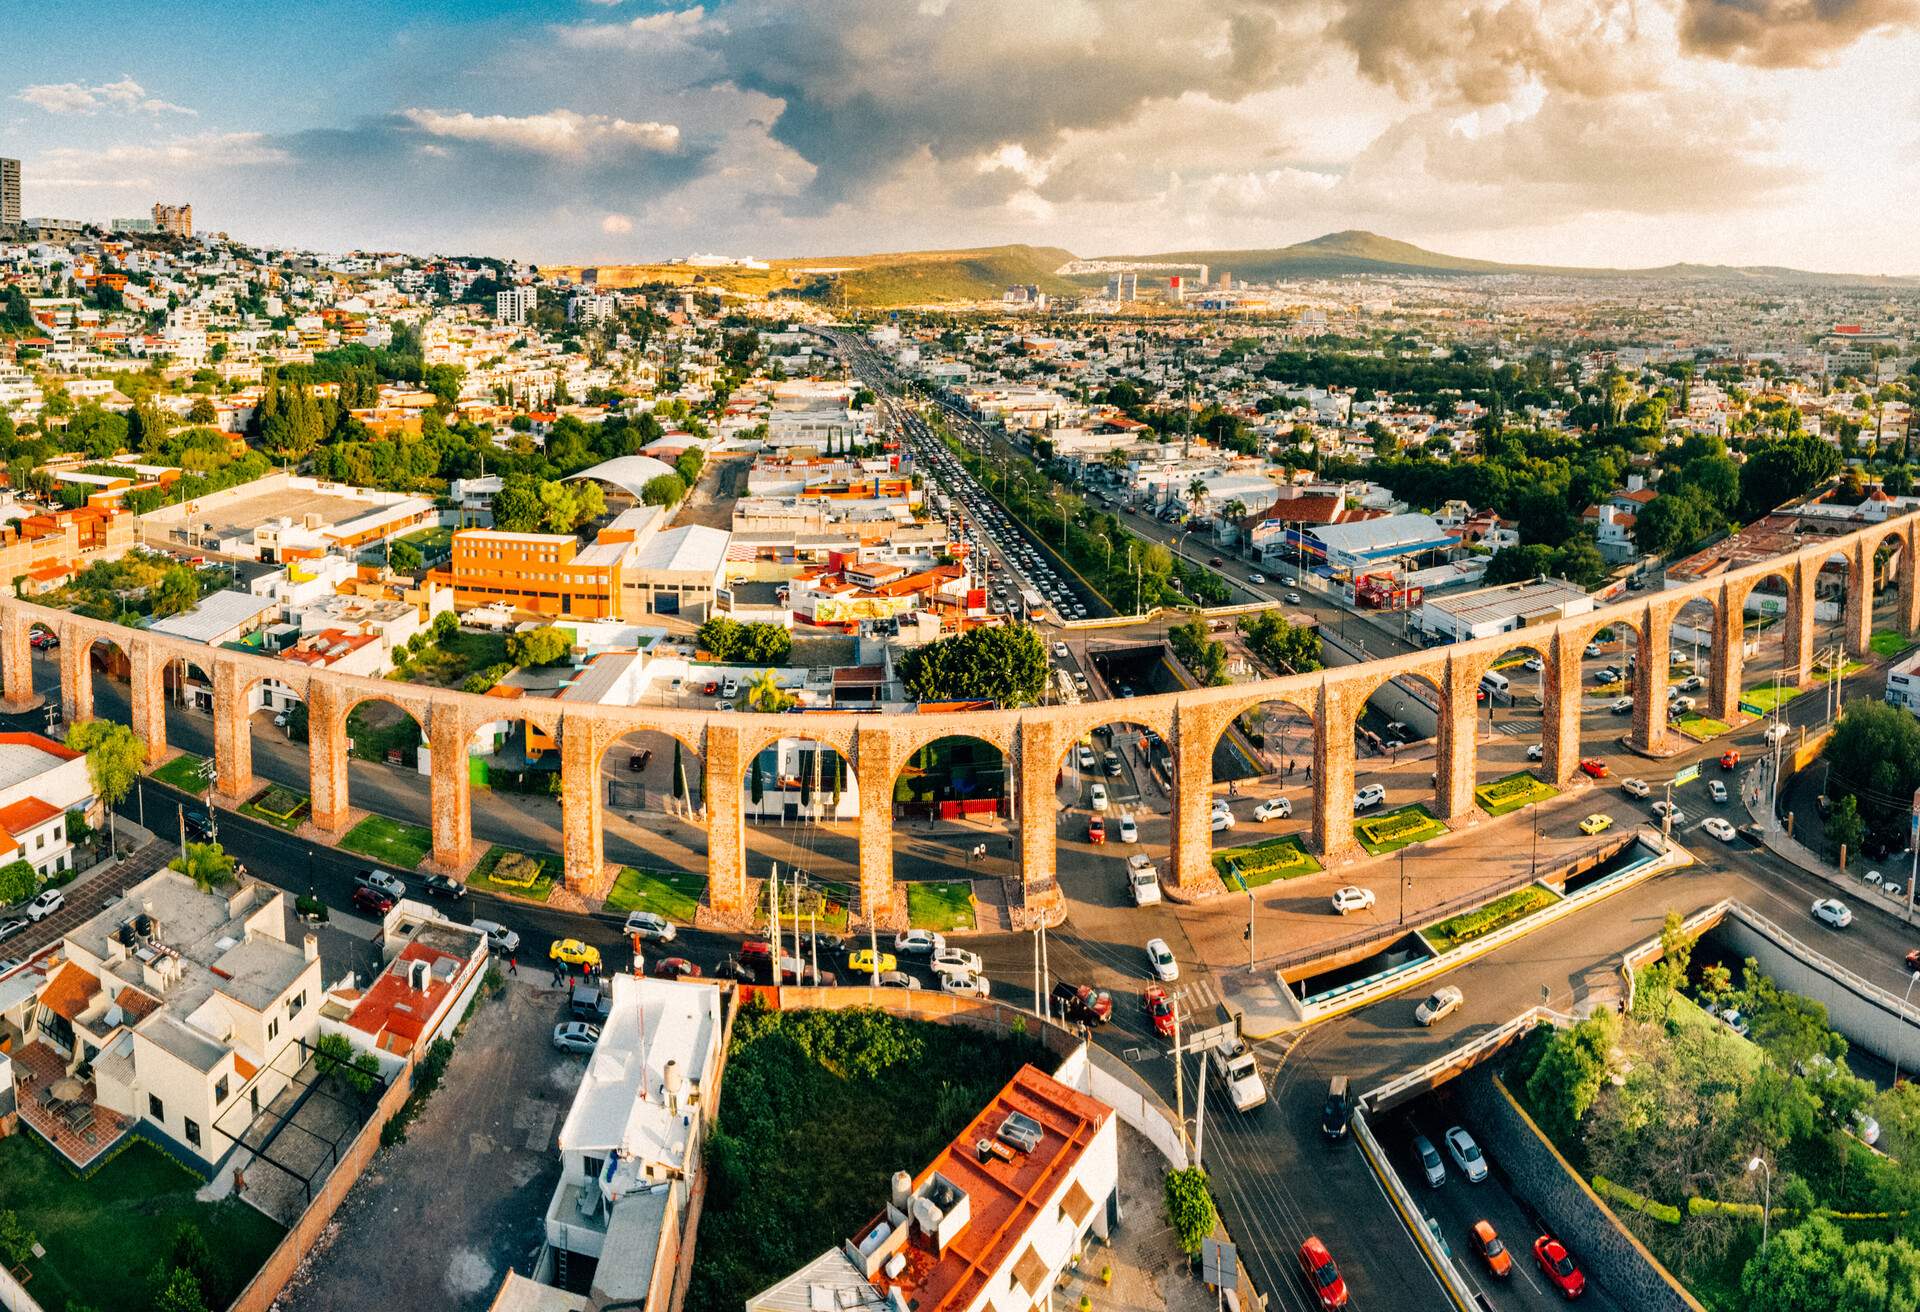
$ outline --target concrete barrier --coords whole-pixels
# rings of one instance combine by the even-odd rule
[[[1373,1135],[1363,1112],[1356,1110],[1351,1119],[1353,1137],[1384,1195],[1396,1212],[1435,1276],[1450,1305],[1460,1312],[1472,1312],[1475,1306],[1471,1290],[1425,1223],[1423,1216]]]

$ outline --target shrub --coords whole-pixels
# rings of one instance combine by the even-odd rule
[[[1617,1184],[1603,1176],[1595,1175],[1592,1181],[1593,1188],[1600,1196],[1619,1202],[1644,1215],[1671,1224],[1678,1224],[1682,1218],[1680,1210],[1676,1207],[1658,1202],[1622,1185]]]
[[[0,905],[10,905],[25,901],[34,895],[38,886],[37,878],[33,868],[26,860],[16,860],[0,867]]]
[[[530,887],[538,881],[542,873],[541,863],[533,857],[519,853],[506,853],[501,856],[488,876],[493,883],[509,887]]]
[[[1191,1257],[1199,1252],[1203,1240],[1211,1235],[1217,1219],[1215,1207],[1208,1188],[1206,1172],[1201,1167],[1169,1171],[1165,1179],[1164,1196],[1166,1211],[1180,1249]]]

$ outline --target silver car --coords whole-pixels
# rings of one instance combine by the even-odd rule
[[[471,924],[471,928],[485,935],[492,952],[510,954],[516,953],[520,945],[520,937],[516,932],[496,922],[476,918]]]
[[[571,1021],[555,1025],[552,1036],[553,1047],[562,1052],[576,1054],[591,1054],[597,1044],[600,1034],[599,1027],[583,1022]]]
[[[633,911],[627,916],[622,931],[628,935],[637,935],[645,941],[671,942],[675,939],[677,931],[673,923],[657,913],[645,911]]]

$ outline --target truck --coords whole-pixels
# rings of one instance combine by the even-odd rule
[[[1247,1113],[1267,1101],[1267,1089],[1252,1051],[1242,1039],[1236,1037],[1227,1044],[1213,1048],[1209,1055],[1214,1074],[1223,1082],[1237,1112]]]

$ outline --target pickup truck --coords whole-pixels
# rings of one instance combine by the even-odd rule
[[[1252,1050],[1242,1040],[1235,1040],[1230,1046],[1213,1049],[1210,1054],[1214,1074],[1223,1080],[1236,1111],[1246,1113],[1267,1101],[1267,1091]]]

